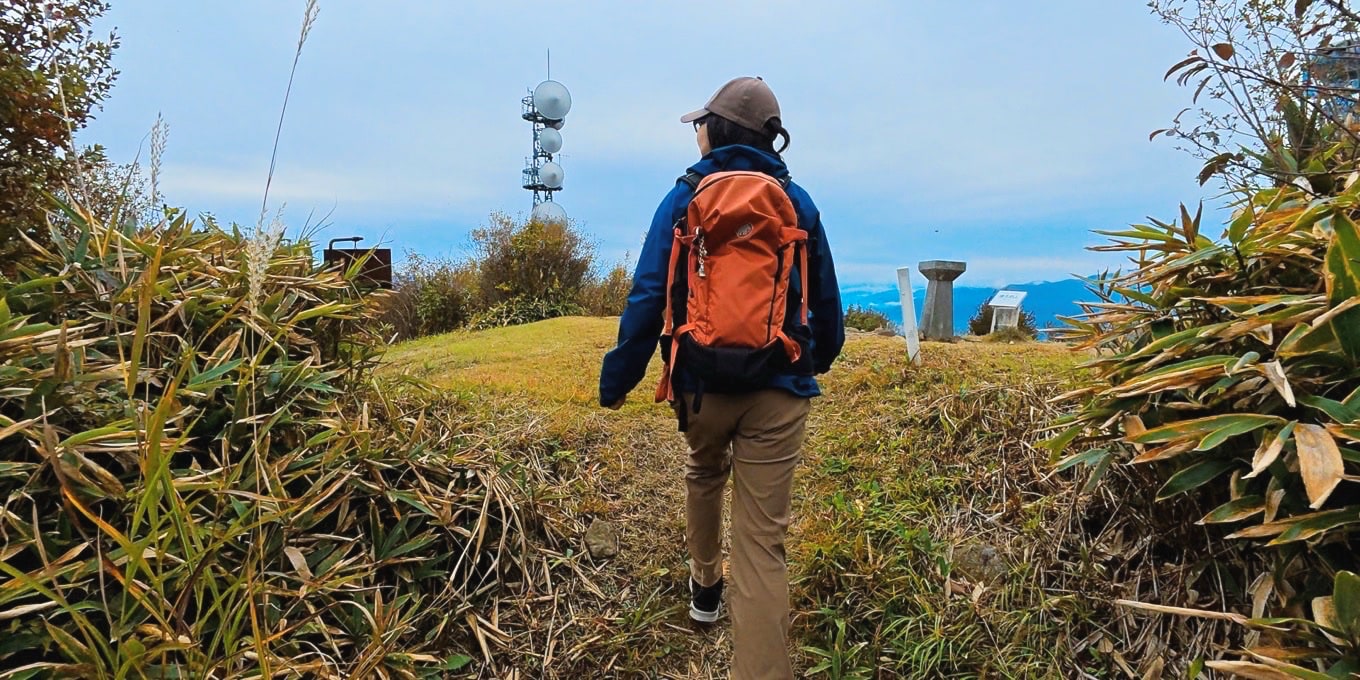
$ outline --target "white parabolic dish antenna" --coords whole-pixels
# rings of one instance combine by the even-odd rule
[[[539,142],[541,147],[544,152],[551,154],[559,152],[562,148],[563,140],[561,133],[554,129],[550,128],[545,128],[539,134]]]
[[[563,186],[564,172],[561,166],[554,162],[547,162],[539,169],[539,178],[543,185],[551,189],[559,189]]]
[[[549,201],[537,204],[531,212],[531,220],[546,223],[564,223],[567,217],[564,209],[559,205],[554,202]]]
[[[561,120],[565,118],[571,107],[571,97],[566,87],[557,81],[547,80],[539,84],[534,90],[532,97],[534,106],[540,115],[549,120]]]

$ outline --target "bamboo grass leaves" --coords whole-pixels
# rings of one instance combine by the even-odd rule
[[[446,613],[468,609],[474,595],[504,589],[507,575],[529,588],[527,532],[551,541],[553,531],[520,517],[521,488],[505,479],[506,463],[493,452],[456,452],[457,428],[448,406],[368,387],[382,343],[366,320],[372,304],[342,272],[320,269],[307,242],[277,244],[258,267],[248,267],[250,243],[242,234],[175,216],[163,224],[127,232],[90,221],[22,261],[17,278],[0,283],[0,666],[22,677],[228,677],[275,675],[330,677],[435,677],[477,643]],[[513,473],[532,487],[536,472],[520,463]]]
[[[1109,301],[1090,307],[1085,317],[1073,321],[1070,337],[1097,354],[1089,363],[1102,383],[1069,396],[1078,407],[1069,415],[1064,433],[1051,442],[1055,452],[1079,442],[1096,449],[1107,438],[1117,438],[1133,449],[1131,462],[1169,466],[1160,498],[1190,492],[1228,476],[1262,484],[1275,480],[1288,516],[1326,509],[1328,499],[1360,466],[1360,454],[1350,447],[1360,425],[1360,353],[1360,237],[1353,219],[1360,183],[1340,196],[1318,200],[1291,186],[1260,190],[1245,199],[1217,242],[1204,237],[1200,215],[1182,209],[1178,222],[1160,222],[1110,234],[1116,241],[1105,249],[1138,253],[1138,268],[1093,282]],[[1262,513],[1240,513],[1236,498],[1215,517],[1261,521]]]
[[[1360,526],[1360,287],[1360,237],[1355,222],[1360,206],[1360,183],[1354,182],[1338,196],[1317,197],[1292,184],[1247,192],[1218,239],[1207,238],[1197,215],[1182,208],[1180,218],[1108,233],[1113,242],[1098,249],[1129,253],[1133,270],[1099,277],[1090,283],[1103,300],[1072,321],[1070,338],[1091,355],[1092,384],[1064,397],[1071,409],[1049,445],[1061,468],[1089,464],[1094,480],[1115,460],[1150,470],[1161,485],[1155,498],[1196,507],[1208,541],[1225,540],[1224,555],[1252,553],[1230,547],[1239,541],[1260,546],[1276,591],[1303,592],[1318,571],[1351,568],[1355,563],[1324,558],[1346,552]],[[1245,625],[1289,633],[1281,639],[1311,648],[1297,658],[1284,659],[1264,645],[1248,646],[1241,661],[1210,661],[1205,666],[1244,677],[1329,677],[1292,663],[1306,658],[1320,660],[1333,670],[1360,669],[1353,644],[1339,636],[1339,595],[1315,599],[1314,620],[1241,619]],[[1355,576],[1340,570],[1335,588],[1349,599]],[[1257,608],[1282,604],[1263,599]]]

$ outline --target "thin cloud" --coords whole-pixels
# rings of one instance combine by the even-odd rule
[[[421,180],[387,173],[379,169],[364,171],[345,170],[340,171],[306,167],[290,167],[275,176],[270,198],[277,202],[320,204],[343,201],[347,204],[390,206],[409,205],[438,205],[453,202],[483,201],[497,194],[498,187],[489,182],[461,182],[452,184],[428,178]],[[167,194],[184,200],[203,201],[234,201],[253,198],[258,200],[263,192],[263,174],[260,170],[211,166],[173,165],[167,167],[163,183]]]

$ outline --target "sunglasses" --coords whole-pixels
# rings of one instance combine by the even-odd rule
[[[703,127],[707,122],[703,119],[698,119],[700,120],[693,121],[692,124],[696,134],[702,126]]]

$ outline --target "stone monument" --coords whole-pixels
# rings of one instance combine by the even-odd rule
[[[920,262],[918,268],[928,281],[928,285],[921,326],[926,339],[947,341],[954,339],[953,318],[953,281],[965,272],[967,263],[956,261],[932,260]]]

